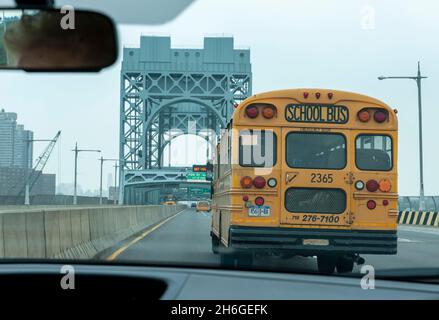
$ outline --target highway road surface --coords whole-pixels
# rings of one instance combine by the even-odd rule
[[[131,239],[111,250],[112,254],[107,257],[108,260],[119,260],[160,262],[165,264],[210,265],[216,265],[220,263],[218,255],[214,255],[211,250],[211,241],[209,233],[210,229],[211,217],[209,213],[198,213],[193,209],[187,209],[152,229],[146,231],[135,239]],[[374,266],[375,270],[383,270],[387,269],[439,267],[439,228],[415,226],[400,226],[398,230],[398,254],[393,256],[371,255],[364,255],[367,264]],[[292,269],[296,271],[317,271],[317,262],[315,257],[295,257],[287,259],[261,257],[255,259],[255,267],[263,269]],[[359,272],[360,267],[356,266],[353,272]]]

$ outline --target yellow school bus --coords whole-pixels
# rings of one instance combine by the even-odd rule
[[[376,254],[391,255],[397,253],[397,122],[396,111],[381,101],[361,94],[325,89],[290,89],[257,94],[243,101],[236,109],[230,122],[221,135],[214,160],[214,170],[211,235],[213,252],[221,254],[222,262],[232,265],[250,263],[255,255],[291,256],[295,255],[316,256],[319,271],[327,273],[352,271],[354,263],[365,263],[360,254]]]

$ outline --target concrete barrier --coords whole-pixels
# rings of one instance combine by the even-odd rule
[[[398,215],[398,224],[409,225],[421,225],[439,227],[439,213],[431,211],[400,211]]]
[[[0,210],[0,258],[58,258],[89,259],[94,257],[99,253],[108,248],[144,229],[148,228],[186,208],[184,205],[166,206],[129,206],[77,207],[51,207],[21,208]]]

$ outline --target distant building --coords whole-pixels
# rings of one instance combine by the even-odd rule
[[[108,192],[108,200],[118,200],[119,192],[119,187],[110,186]]]
[[[12,112],[6,112],[3,108],[0,112],[0,167],[4,167],[31,168],[33,160],[32,155],[33,153],[32,144],[28,141],[33,139],[33,131],[25,130],[23,125],[17,124],[17,114]]]
[[[16,196],[23,190],[28,172],[31,170],[23,168],[14,168],[0,167],[0,195]],[[31,190],[30,195],[55,195],[56,183],[56,174],[41,174]]]
[[[13,167],[14,151],[15,129],[17,125],[16,121],[17,119],[17,114],[15,113],[5,112],[3,108],[0,112],[0,167]]]

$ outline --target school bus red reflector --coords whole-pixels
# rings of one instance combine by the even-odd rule
[[[255,200],[255,204],[259,206],[262,206],[263,205],[265,201],[263,197],[256,197]]]
[[[368,209],[372,210],[376,208],[376,202],[373,200],[369,200],[367,203],[367,205]]]

